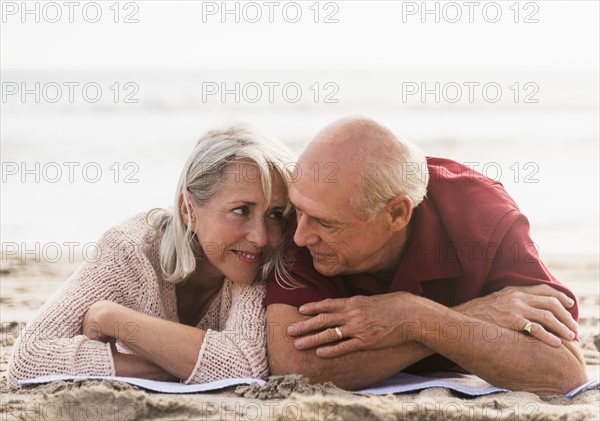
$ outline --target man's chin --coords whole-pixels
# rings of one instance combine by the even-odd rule
[[[315,269],[322,275],[331,277],[339,275],[343,269],[339,265],[333,262],[329,262],[321,260],[313,259],[313,265]]]

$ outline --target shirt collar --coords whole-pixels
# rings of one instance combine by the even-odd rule
[[[368,273],[341,276],[341,281],[352,289],[354,293],[369,295],[400,291],[406,291],[418,295],[422,294],[421,282],[432,280],[447,279],[461,277],[463,273],[456,251],[443,225],[433,202],[425,199],[413,213],[411,231],[400,263],[388,288]]]
[[[410,236],[405,248],[402,259],[396,271],[389,291],[406,291],[416,294],[422,294],[422,289],[420,283],[424,281],[456,278],[462,276],[463,272],[454,245],[451,241],[443,225],[433,202],[426,198],[414,211]]]

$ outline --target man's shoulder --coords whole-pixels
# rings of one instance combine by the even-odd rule
[[[423,206],[428,206],[433,208],[450,236],[455,241],[469,242],[470,241],[495,242],[501,239],[509,225],[517,218],[522,215],[517,205],[499,181],[489,178],[475,170],[470,166],[448,159],[431,157],[427,159],[430,176],[426,197]]]
[[[493,187],[502,186],[501,182],[485,175],[475,169],[482,165],[478,162],[469,162],[461,163],[447,158],[431,157],[427,157],[427,162],[430,178],[430,183],[447,183],[451,184],[460,183],[483,184],[488,187]],[[498,163],[486,163],[481,167],[486,173],[490,172],[495,176],[499,175]]]
[[[518,210],[518,206],[504,188],[500,181],[490,178],[475,170],[472,165],[466,165],[449,159],[428,157],[427,162],[430,177],[427,189],[427,198],[433,200],[439,208],[455,205],[457,207],[464,209],[469,206],[477,208],[481,206],[494,209],[498,212]]]

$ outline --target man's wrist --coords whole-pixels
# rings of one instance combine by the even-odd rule
[[[398,320],[403,320],[402,325],[402,342],[414,341],[419,342],[421,335],[418,333],[420,329],[419,327],[427,316],[426,307],[426,300],[421,297],[405,292],[398,292],[396,298],[397,302],[394,307],[399,309]]]

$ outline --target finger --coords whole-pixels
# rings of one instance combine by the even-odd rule
[[[316,355],[320,358],[333,358],[345,355],[363,349],[363,343],[358,339],[355,338],[344,341],[342,341],[332,346],[319,347],[316,351]]]
[[[322,331],[316,334],[303,337],[294,341],[295,348],[299,350],[304,350],[309,349],[326,344],[339,341],[340,339],[334,328],[330,328]],[[348,335],[349,332],[344,332],[344,335]]]
[[[287,329],[288,336],[301,336],[312,332],[324,330],[324,329],[338,325],[341,321],[341,317],[336,314],[321,313],[316,316],[303,321],[297,322],[290,325]]]
[[[532,336],[544,343],[554,347],[559,347],[562,343],[560,339],[556,336],[548,331],[542,326],[536,323],[532,330]]]
[[[553,297],[547,297],[547,309],[553,312],[554,315],[562,322],[572,331],[576,334],[578,327],[577,323],[569,311],[565,309],[560,301],[556,301]]]
[[[544,327],[537,323],[534,323],[531,332],[531,336],[550,346],[557,347],[562,344],[561,340],[556,336],[548,332]],[[523,318],[517,324],[518,326],[518,330],[525,334],[526,334],[523,330],[530,321]]]
[[[536,295],[540,295],[554,297],[559,300],[563,307],[567,308],[571,308],[576,302],[564,293],[548,285],[544,284],[538,284],[540,285],[530,286],[526,287],[529,293],[532,293]]]
[[[561,302],[554,297],[546,296],[548,297],[534,297],[530,302],[533,307],[544,310],[551,313],[565,328],[576,334],[578,327],[577,323],[573,318],[569,311],[565,309]],[[545,313],[540,320],[539,315],[537,321],[543,324],[544,320],[551,320],[551,316]],[[556,333],[560,333],[557,329]]]
[[[548,310],[544,310],[534,309],[531,313],[530,319],[535,322],[542,327],[553,332],[557,335],[569,341],[575,339],[575,333],[571,330],[564,324],[556,318],[552,312]]]
[[[317,302],[308,303],[303,305],[299,308],[299,313],[306,315],[313,315],[321,313],[336,312],[344,309],[348,300],[348,299],[337,298],[335,299],[329,298],[324,300]]]

